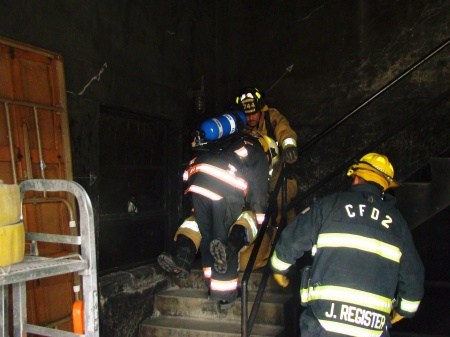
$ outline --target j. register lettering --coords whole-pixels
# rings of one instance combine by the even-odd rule
[[[339,316],[335,315],[335,303],[332,303],[329,311],[325,312],[325,316],[331,319],[337,319],[343,321],[360,325],[365,327],[369,327],[375,329],[382,329],[385,324],[385,316],[382,314],[364,309],[362,308],[344,304],[341,304]]]

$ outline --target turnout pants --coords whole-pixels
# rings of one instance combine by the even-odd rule
[[[226,197],[216,201],[211,200],[199,194],[192,193],[192,201],[194,209],[194,214],[202,237],[200,245],[200,249],[202,258],[203,269],[210,268],[211,272],[210,295],[212,300],[223,300],[231,302],[235,300],[238,294],[237,290],[239,259],[238,254],[228,262],[228,268],[225,274],[218,274],[213,267],[214,261],[209,249],[211,241],[215,239],[220,239],[227,243],[229,230],[241,213],[244,205],[244,200],[236,197]]]

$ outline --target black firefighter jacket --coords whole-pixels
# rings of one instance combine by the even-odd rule
[[[389,316],[398,285],[396,310],[403,316],[412,317],[416,312],[423,295],[424,267],[414,245],[410,231],[403,217],[394,205],[396,199],[388,194],[384,195],[373,184],[352,185],[349,191],[333,194],[320,200],[297,216],[283,231],[271,261],[274,272],[286,274],[289,267],[308,250],[312,250],[313,262],[309,286],[301,291],[302,303],[306,301],[325,330],[355,336],[379,336],[390,324]]]
[[[249,135],[243,135],[228,144],[225,144],[225,148],[221,148],[207,152],[202,155],[191,160],[186,171],[187,175],[184,179],[189,185],[185,193],[189,192],[201,194],[213,200],[219,200],[225,197],[245,199],[249,205],[250,209],[258,216],[265,213],[267,206],[266,201],[266,197],[268,189],[269,169],[268,159],[262,147],[257,138]]]

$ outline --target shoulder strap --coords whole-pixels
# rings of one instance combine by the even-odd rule
[[[266,109],[264,117],[267,130],[267,135],[276,141],[275,135],[274,133],[274,129],[270,119],[270,111]]]

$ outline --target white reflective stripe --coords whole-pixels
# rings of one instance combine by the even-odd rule
[[[255,238],[258,232],[257,226],[255,222],[255,219],[252,212],[248,211],[244,211],[246,212],[242,212],[238,218],[238,220],[242,218],[246,219],[249,224],[252,231],[253,238],[254,236]]]
[[[248,152],[246,148],[244,146],[234,151],[238,156],[242,157],[246,157],[248,156]]]
[[[213,192],[199,186],[195,185],[192,185],[186,190],[186,194],[188,192],[196,193],[204,196],[212,200],[219,200],[223,198],[223,197]]]
[[[335,332],[340,334],[344,334],[349,336],[360,337],[378,337],[382,334],[383,330],[377,330],[362,328],[346,324],[333,321],[323,320],[318,320],[324,329],[331,332]]]
[[[409,301],[402,298],[400,302],[400,309],[407,312],[414,313],[417,311],[420,303],[420,301]]]
[[[223,281],[212,279],[211,280],[210,289],[216,291],[229,291],[236,290],[238,285],[238,278],[237,278],[230,281]]]
[[[261,213],[257,213],[256,216],[257,222],[260,226],[264,221],[265,217],[265,214]]]
[[[356,235],[337,233],[329,233],[325,234],[319,234],[317,245],[318,248],[329,247],[341,247],[352,248],[376,254],[392,261],[399,263],[402,254],[398,247],[385,243],[381,241]]]
[[[228,171],[224,170],[208,164],[199,164],[189,168],[188,173],[189,173],[189,177],[194,174],[200,172],[207,174],[233,186],[246,192],[247,188],[247,182],[243,179],[237,177],[233,175]]]
[[[292,138],[288,138],[286,139],[282,142],[282,146],[283,150],[287,145],[292,145],[297,146],[296,141]]]
[[[276,270],[283,271],[287,270],[291,265],[291,264],[284,262],[279,259],[278,259],[276,251],[274,251],[274,253],[271,258],[271,263],[272,265]]]
[[[317,251],[317,245],[313,245],[311,252],[311,255],[314,256],[315,256],[315,255]]]
[[[389,314],[393,305],[389,298],[374,294],[349,288],[336,286],[316,286],[309,288],[309,294],[308,301],[319,300],[340,301],[346,303],[351,303],[356,305],[360,305]]]
[[[185,170],[183,173],[183,181],[187,181],[189,176],[187,171]]]
[[[203,272],[204,278],[211,278],[211,275],[212,271],[211,267],[205,267],[204,269],[203,267]]]
[[[230,134],[234,133],[236,130],[236,124],[235,120],[232,116],[228,114],[224,114],[223,116],[228,119],[228,120],[230,124]]]
[[[221,138],[223,134],[223,129],[222,125],[218,119],[214,118],[210,119],[213,121],[214,121],[218,128],[219,133],[218,138]]]
[[[186,228],[194,231],[200,233],[200,231],[197,223],[196,222],[196,221],[189,220],[185,220],[180,226],[179,228]]]

